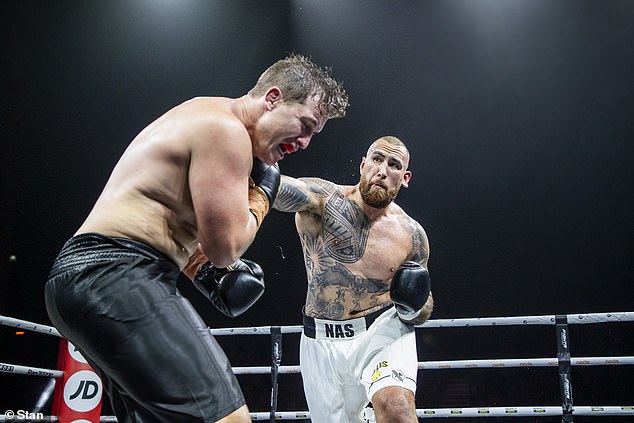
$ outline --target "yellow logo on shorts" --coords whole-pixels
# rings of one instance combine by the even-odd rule
[[[388,366],[388,362],[386,361],[382,361],[376,366],[371,379],[372,381],[373,382],[377,380],[381,375],[381,373],[380,369]]]

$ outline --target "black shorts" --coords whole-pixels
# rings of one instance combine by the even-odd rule
[[[122,238],[111,238],[96,234],[83,234],[72,238],[64,245],[51,270],[45,292],[46,306],[50,319],[59,332],[78,348],[100,376],[119,422],[212,422],[224,417],[246,403],[226,356],[198,314],[177,288],[177,281],[182,275],[175,263],[161,253],[142,243]]]

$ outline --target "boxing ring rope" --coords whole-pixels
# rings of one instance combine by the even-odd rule
[[[485,368],[558,367],[562,397],[562,406],[552,406],[485,407],[416,409],[418,418],[461,417],[562,416],[562,422],[572,422],[573,415],[584,416],[634,416],[634,405],[610,406],[573,406],[571,395],[570,366],[634,365],[634,356],[588,357],[571,357],[568,349],[569,343],[567,326],[571,324],[585,324],[627,322],[634,322],[634,312],[616,312],[609,313],[476,318],[442,319],[432,319],[416,328],[479,327],[543,325],[553,325],[557,327],[558,341],[558,353],[556,358],[490,359],[472,360],[424,361],[418,363],[418,369],[435,370]],[[233,367],[234,374],[271,374],[272,385],[271,398],[271,410],[267,412],[251,412],[251,420],[293,420],[308,419],[311,415],[306,411],[277,411],[277,379],[279,374],[299,373],[299,366],[280,366],[282,334],[297,334],[302,332],[302,325],[295,326],[267,326],[209,329],[214,336],[246,335],[270,335],[272,340],[271,351],[272,362],[270,366]],[[63,371],[24,366],[0,362],[0,372],[59,378],[63,377]],[[0,315],[0,324],[45,334],[62,337],[55,328]],[[30,421],[57,421],[57,416],[41,416],[41,418],[31,418]],[[116,422],[116,416],[101,416],[100,422]],[[0,413],[0,422],[13,421]]]

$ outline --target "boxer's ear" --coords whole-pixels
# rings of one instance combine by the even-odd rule
[[[401,186],[405,188],[408,188],[412,175],[411,171],[406,171],[403,176],[403,180],[402,181]]]
[[[282,101],[282,91],[277,87],[275,86],[268,89],[265,95],[265,106],[268,111],[272,110],[276,105]]]

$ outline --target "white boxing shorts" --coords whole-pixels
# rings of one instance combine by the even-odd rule
[[[363,422],[363,410],[372,397],[379,389],[389,386],[400,386],[415,393],[417,373],[417,354],[414,326],[403,323],[397,316],[392,304],[360,318],[338,321],[319,319],[304,316],[304,329],[300,342],[300,366],[305,394],[311,417],[312,423],[352,422],[356,423]]]

